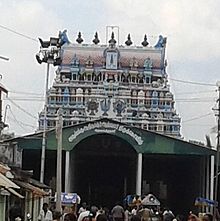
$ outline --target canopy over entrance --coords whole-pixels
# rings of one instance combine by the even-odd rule
[[[215,151],[206,147],[187,142],[182,140],[170,137],[138,128],[115,121],[108,119],[104,118],[99,120],[83,123],[66,127],[63,128],[63,149],[69,151],[75,148],[81,141],[90,136],[98,134],[110,134],[118,137],[124,140],[130,144],[134,149],[137,153],[152,154],[164,154],[187,155],[214,155]],[[17,142],[19,147],[23,149],[41,149],[42,145],[42,132],[12,139],[6,141],[13,141]],[[47,132],[47,150],[56,150],[57,146],[56,135],[56,130],[54,129]]]

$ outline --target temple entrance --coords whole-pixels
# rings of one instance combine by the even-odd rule
[[[135,194],[136,172],[136,162],[137,154],[133,147],[127,142],[122,139],[112,135],[106,134],[99,134],[88,137],[79,143],[71,152],[71,172],[72,176],[71,183],[71,189],[77,192],[81,197],[83,201],[86,201],[97,205],[110,206],[114,205],[118,201],[122,201],[123,197],[129,194]]]

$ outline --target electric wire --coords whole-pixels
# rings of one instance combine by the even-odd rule
[[[14,30],[2,25],[0,25],[0,28],[4,29],[8,31],[18,35],[30,40],[35,41],[33,42],[38,42],[38,40],[29,36]]]
[[[200,119],[208,116],[213,115],[213,113],[211,112],[203,115],[199,115],[201,116],[195,117],[181,122],[183,123],[192,121]]]
[[[8,92],[15,94],[19,94],[30,95],[36,95],[43,96],[43,94],[41,93],[36,93],[21,91],[13,91],[9,90]]]
[[[9,110],[14,120],[17,124],[18,126],[19,124],[20,128],[24,130],[25,132],[26,130],[20,123],[16,118],[12,111],[11,112],[11,108],[9,108]]]
[[[174,94],[176,95],[180,95],[191,94],[189,95],[194,94],[199,94],[203,93],[201,94],[206,93],[213,93],[217,91],[215,90],[208,90],[204,91],[196,91],[182,92],[178,93],[178,92]]]
[[[32,125],[25,123],[22,122],[18,120],[17,119],[16,117],[16,121],[12,119],[14,119],[14,117],[12,118],[8,116],[7,115],[7,120],[8,118],[11,122],[11,120],[15,122],[18,122],[24,126],[34,128],[32,129],[36,129],[38,127],[33,125]],[[14,114],[14,116],[15,116],[15,115]]]
[[[29,116],[33,118],[38,120],[38,118],[27,111],[19,105],[12,100],[8,97],[7,99],[19,109],[25,113]]]
[[[212,84],[199,82],[189,81],[178,79],[170,78],[168,77],[169,80],[183,83],[190,84],[198,85],[203,86],[215,86],[216,88],[216,84]]]

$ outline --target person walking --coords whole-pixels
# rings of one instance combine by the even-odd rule
[[[111,212],[113,220],[114,221],[124,221],[124,218],[125,216],[123,207],[118,203],[117,202],[116,206],[114,206]]]
[[[51,211],[50,211],[48,207],[50,206],[46,203],[44,203],[41,211],[40,212],[39,217],[38,215],[38,220],[41,221],[51,221],[53,220],[53,216]]]

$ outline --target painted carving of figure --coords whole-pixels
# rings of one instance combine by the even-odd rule
[[[125,103],[123,101],[119,100],[115,102],[113,106],[114,106],[114,112],[117,112],[117,115],[115,116],[123,116],[121,115],[123,111],[124,113],[125,107]]]
[[[145,70],[151,70],[153,66],[153,64],[152,60],[148,57],[144,62],[144,66]]]
[[[108,113],[107,112],[109,111],[111,103],[110,99],[107,100],[106,98],[100,102],[101,106],[101,110],[105,113],[103,113],[103,116],[108,116]]]
[[[61,46],[66,43],[69,44],[70,42],[67,36],[67,30],[62,31],[64,32],[60,31],[59,33],[59,37]]]
[[[56,73],[55,82],[58,83],[61,81],[61,77],[60,72],[58,72]]]
[[[94,100],[92,100],[88,102],[87,105],[87,111],[89,112],[90,110],[90,114],[88,115],[95,115],[95,112],[98,112],[98,108],[99,104]]]
[[[106,73],[105,72],[105,77],[104,81],[107,82],[108,78],[108,74]]]
[[[138,66],[138,62],[136,58],[134,56],[130,61],[130,65],[131,69],[136,69]]]
[[[159,39],[157,43],[154,47],[157,48],[161,48],[165,46],[166,42],[166,39],[168,38],[166,38],[161,35],[159,35]]]

